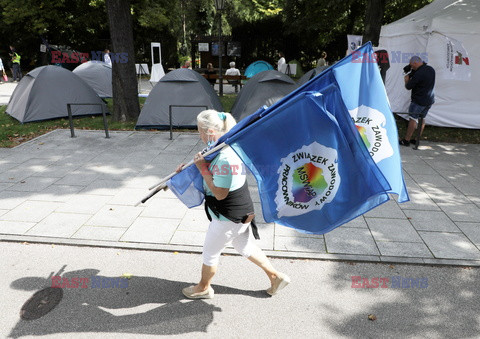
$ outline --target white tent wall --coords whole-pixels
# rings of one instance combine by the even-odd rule
[[[408,64],[409,58],[414,54],[419,55],[427,61],[436,71],[435,102],[426,118],[427,124],[438,126],[480,129],[480,96],[478,90],[480,83],[480,0],[437,0],[432,3],[402,19],[382,27],[380,35],[380,46],[388,51],[390,56],[390,68],[387,73],[386,87],[393,112],[407,112],[411,93],[404,88],[403,67]],[[445,73],[446,37],[455,39],[461,42],[468,54],[469,61],[470,77],[469,81],[448,79]]]

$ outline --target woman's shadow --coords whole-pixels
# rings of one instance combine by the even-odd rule
[[[94,269],[85,269],[64,273],[61,278],[86,278],[90,280],[87,288],[63,288],[63,298],[54,309],[39,319],[29,321],[21,319],[12,330],[9,336],[15,338],[27,335],[44,335],[57,333],[92,332],[132,333],[141,334],[169,335],[193,332],[206,332],[208,326],[213,320],[214,312],[222,312],[221,308],[215,306],[210,301],[198,300],[191,301],[185,298],[181,291],[189,283],[150,277],[135,276],[128,280],[128,286],[124,288],[92,288],[91,279],[98,276],[99,271]],[[35,291],[51,286],[53,280],[39,277],[24,277],[12,282],[11,287],[18,290],[31,290]],[[260,298],[267,297],[264,291],[247,291],[215,285],[216,294],[240,294]]]

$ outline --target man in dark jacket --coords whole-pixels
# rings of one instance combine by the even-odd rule
[[[406,90],[412,90],[411,97],[411,102],[409,108],[409,122],[406,134],[404,139],[400,140],[400,145],[409,146],[411,141],[412,136],[417,127],[417,120],[420,118],[425,118],[434,101],[435,70],[430,66],[423,62],[421,58],[417,56],[413,56],[410,61],[411,72],[404,77]],[[425,126],[425,120],[422,121],[420,136]]]

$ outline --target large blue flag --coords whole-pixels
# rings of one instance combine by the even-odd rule
[[[301,92],[261,118],[232,135],[228,134],[225,142],[233,148],[255,176],[259,189],[264,219],[268,222],[274,222],[310,233],[323,234],[364,213],[389,199],[386,193],[390,187],[370,156],[365,146],[360,140],[346,108],[337,89],[329,88],[329,104],[335,111],[335,116],[327,111],[325,96],[317,92]],[[340,126],[336,117],[340,118],[348,127]]]
[[[331,84],[337,84],[340,89],[341,95],[360,134],[372,157],[388,181],[391,187],[390,193],[398,194],[398,202],[404,202],[409,200],[407,191],[403,176],[399,148],[397,126],[389,104],[387,94],[380,75],[371,43],[369,42],[348,56],[336,63],[269,108],[274,109],[276,105],[280,105],[289,100],[300,92],[309,91],[319,91]]]

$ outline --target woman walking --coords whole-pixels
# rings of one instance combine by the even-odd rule
[[[221,150],[211,163],[207,163],[200,152],[194,156],[194,162],[202,176],[206,193],[205,204],[207,215],[211,221],[206,236],[203,249],[203,263],[200,283],[183,289],[183,294],[189,299],[210,299],[214,297],[214,291],[211,286],[211,282],[217,270],[220,255],[224,248],[231,243],[238,252],[264,270],[270,281],[270,286],[265,292],[273,296],[290,282],[290,277],[276,270],[263,252],[254,242],[254,237],[251,222],[253,218],[253,205],[248,188],[245,172],[242,168],[243,164],[241,160],[229,146]],[[218,112],[214,110],[207,110],[200,113],[196,118],[201,140],[209,146],[213,144],[237,123],[231,114]],[[181,165],[176,170],[180,171]]]

